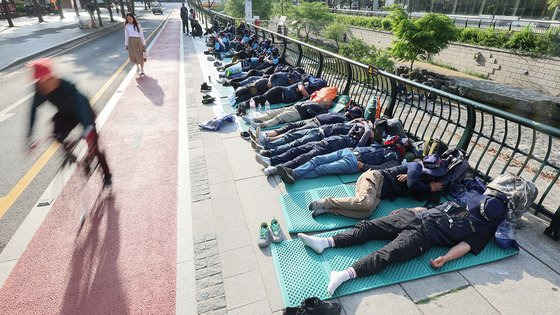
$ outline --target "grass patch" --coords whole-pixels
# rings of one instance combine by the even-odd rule
[[[451,294],[456,292],[461,291],[469,287],[469,285],[468,285],[453,289],[447,292],[424,299],[417,302],[416,304],[426,304],[432,301],[434,301],[443,296]]]
[[[487,75],[486,75],[482,73],[470,70],[468,70],[468,69],[464,71],[464,73],[469,75],[483,79],[487,79]]]
[[[459,71],[456,68],[450,65],[440,62],[432,60],[431,60],[426,61],[430,64],[444,68],[455,71]]]

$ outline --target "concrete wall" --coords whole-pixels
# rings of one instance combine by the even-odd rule
[[[517,54],[502,50],[462,44],[451,44],[447,49],[432,57],[432,60],[451,66],[460,71],[473,71],[486,75],[488,79],[503,83],[536,89],[560,97],[560,58],[538,58]],[[360,38],[369,44],[385,49],[389,47],[393,37],[391,33],[352,27],[351,32],[354,37]],[[477,53],[481,54],[477,61],[474,57]]]

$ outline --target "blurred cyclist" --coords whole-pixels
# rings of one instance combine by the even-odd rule
[[[57,107],[58,111],[52,118],[54,126],[54,133],[53,137],[59,142],[63,144],[65,149],[69,150],[69,144],[64,142],[69,133],[80,123],[84,129],[82,136],[86,141],[88,146],[88,153],[86,157],[86,164],[96,155],[104,174],[104,187],[112,185],[112,176],[104,154],[100,149],[98,145],[98,137],[95,126],[95,115],[88,100],[83,94],[79,92],[74,84],[53,74],[52,70],[53,64],[52,60],[45,58],[30,63],[29,66],[33,72],[33,77],[35,81],[35,93],[31,107],[29,131],[28,132],[28,143],[31,143],[30,147],[34,146],[30,140],[32,135],[37,108],[46,101],[48,101]]]

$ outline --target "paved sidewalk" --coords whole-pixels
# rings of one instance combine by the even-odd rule
[[[110,22],[109,13],[103,9],[101,14],[104,26],[93,29],[80,29],[78,26],[79,19],[73,10],[65,10],[64,13],[65,18],[61,21],[59,15],[44,16],[45,23],[39,23],[37,17],[21,17],[14,20],[15,27],[10,28],[3,24],[0,28],[0,45],[2,48],[0,62],[0,70],[4,69],[18,61],[48,50],[82,39],[86,37],[91,37],[121,27],[124,20],[113,11],[114,22]],[[88,14],[82,10],[80,12],[80,18],[89,18]]]

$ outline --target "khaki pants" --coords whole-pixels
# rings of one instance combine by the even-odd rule
[[[261,124],[263,128],[274,126],[283,123],[292,122],[301,120],[301,117],[297,109],[292,106],[289,107],[281,108],[258,113],[254,117],[254,121]]]
[[[383,182],[383,177],[381,173],[377,171],[370,170],[362,174],[359,178],[356,184],[355,197],[332,198],[324,198],[324,207],[332,213],[335,214],[358,219],[365,219],[369,217],[378,206],[380,201],[381,189]]]

